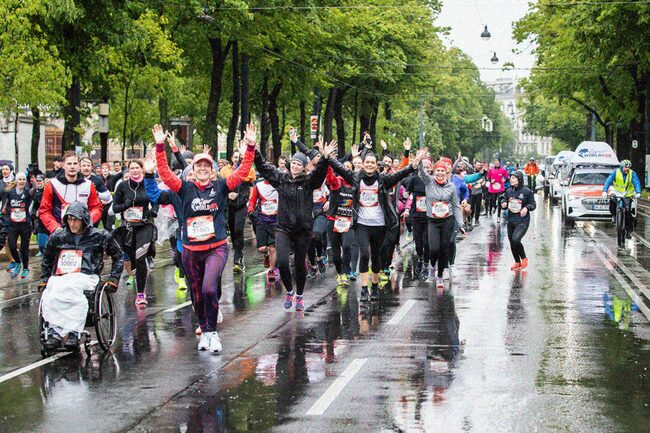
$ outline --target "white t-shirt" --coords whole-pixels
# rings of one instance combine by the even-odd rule
[[[377,180],[372,185],[368,185],[362,180],[359,187],[359,208],[357,223],[367,226],[385,226],[385,221],[384,214],[379,202],[379,185]]]

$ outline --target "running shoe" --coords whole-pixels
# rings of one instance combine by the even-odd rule
[[[370,297],[371,301],[375,301],[379,300],[379,284],[377,283],[372,283],[370,290]]]
[[[148,302],[144,293],[138,293],[135,300],[135,305],[138,306],[144,306],[148,305]]]
[[[369,298],[369,292],[367,287],[362,287],[361,293],[360,296],[360,302],[367,302]]]
[[[15,278],[20,274],[21,270],[21,265],[17,263],[15,267],[12,269],[10,274],[11,276],[11,278]]]
[[[291,292],[287,292],[285,296],[284,307],[286,309],[287,309],[291,308],[294,299],[294,295],[293,291]]]
[[[444,287],[444,281],[442,277],[437,277],[436,280],[436,288],[439,289],[443,289]]]
[[[522,259],[521,264],[521,268],[522,270],[528,267],[528,260],[529,259],[526,258]]]
[[[245,266],[243,262],[243,258],[238,258],[240,259],[236,259],[233,263],[233,271],[236,272],[242,272],[245,270]]]
[[[127,280],[127,283],[125,284],[132,286],[134,285],[134,281],[135,279],[133,275],[130,275]]]
[[[269,283],[274,283],[276,280],[276,276],[274,270],[270,269],[269,269],[266,274],[267,274],[267,279]]]
[[[444,280],[448,280],[452,277],[451,276],[450,268],[448,267],[443,270],[443,278]]]
[[[177,280],[178,288],[178,289],[183,290],[187,290],[187,285],[186,280],[184,277],[180,277],[178,281]]]
[[[26,279],[29,278],[30,274],[30,273],[29,269],[25,268],[26,269],[23,269],[21,273],[21,277],[22,279]]]
[[[358,277],[358,272],[353,271],[348,274],[350,281],[356,281]]]
[[[12,272],[15,267],[19,266],[19,264],[15,262],[11,262],[7,268],[7,272]]]
[[[328,264],[328,259],[327,255],[324,255],[322,258],[323,263],[327,266]],[[323,253],[326,254],[325,250]]]
[[[423,265],[423,261],[421,259],[417,259],[415,263],[415,269],[414,271],[416,276],[420,275],[422,272]]]
[[[341,274],[337,275],[337,286],[347,286],[351,285],[349,283],[348,276],[345,274]]]
[[[212,354],[219,354],[222,350],[222,346],[219,335],[218,335],[217,331],[216,331],[208,333],[210,334],[208,342],[208,348]]]
[[[146,262],[149,269],[152,270],[154,269],[155,265],[153,257],[149,257],[151,256],[147,257],[146,258]]]
[[[200,326],[196,328],[195,333],[198,336],[202,335],[202,330]]]
[[[206,332],[207,333],[201,333],[198,345],[198,350],[199,350],[203,351],[208,349],[209,345],[210,333]]]
[[[298,311],[303,311],[304,309],[304,303],[303,296],[299,295],[295,297],[297,298],[296,299],[295,310]]]
[[[435,267],[430,267],[429,271],[428,280],[426,281],[431,282],[435,282],[436,278],[437,272]]]
[[[325,258],[320,258],[317,260],[318,266],[318,270],[320,274],[325,274],[327,269],[326,265]]]
[[[311,279],[315,277],[318,273],[318,266],[310,266],[308,271],[307,278],[307,279]]]
[[[497,217],[496,221],[498,225],[500,222],[500,217]]]
[[[521,263],[517,262],[515,262],[511,267],[510,269],[513,271],[517,270],[521,268]]]
[[[175,268],[174,278],[177,285],[180,285],[180,270],[179,268]]]
[[[36,257],[42,257],[42,255],[43,255],[41,251],[39,251],[36,255]]]
[[[269,268],[270,264],[270,256],[268,253],[264,255],[264,268]]]
[[[223,315],[221,307],[220,309],[219,307],[217,319],[217,324],[222,323],[223,321]]]
[[[385,269],[379,273],[379,279],[382,280],[387,280],[389,279],[390,271],[391,270]]]

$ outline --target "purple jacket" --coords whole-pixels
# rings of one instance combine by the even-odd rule
[[[451,178],[451,182],[455,185],[457,194],[459,198],[459,202],[469,199],[469,190],[465,181],[459,175],[453,174]]]

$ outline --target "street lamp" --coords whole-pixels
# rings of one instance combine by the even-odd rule
[[[485,24],[484,29],[480,36],[484,41],[488,41],[491,37],[491,35],[488,29],[487,24],[486,26]]]
[[[493,52],[493,55],[490,61],[491,61],[491,63],[495,64],[499,62],[499,60],[496,54],[496,52]]]

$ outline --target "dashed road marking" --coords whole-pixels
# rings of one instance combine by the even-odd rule
[[[311,407],[306,413],[307,416],[318,415],[323,415],[330,405],[343,390],[346,386],[361,369],[367,361],[367,357],[362,359],[354,359],[337,379],[330,386],[325,392]]]
[[[169,308],[162,311],[165,313],[173,312],[191,305],[192,303],[191,301],[187,301],[185,302],[180,304]]]
[[[389,325],[397,325],[404,318],[411,308],[415,305],[416,301],[411,299],[405,302],[395,314],[387,323]]]

